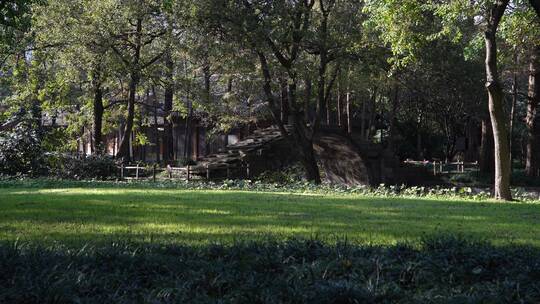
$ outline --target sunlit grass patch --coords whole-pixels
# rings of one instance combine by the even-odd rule
[[[103,243],[120,240],[128,240],[136,242],[203,244],[215,242],[231,242],[235,240],[254,240],[264,238],[287,239],[293,237],[316,238],[331,242],[341,238],[353,243],[389,245],[402,241],[414,241],[426,235],[445,233],[465,235],[499,244],[514,243],[540,245],[540,205],[523,203],[497,203],[490,201],[479,201],[452,199],[381,197],[333,194],[318,194],[209,190],[191,190],[105,187],[93,188],[70,188],[54,187],[45,189],[35,188],[13,187],[0,190],[0,240],[14,240],[18,239],[39,243],[59,242],[66,244],[79,244],[88,242]]]

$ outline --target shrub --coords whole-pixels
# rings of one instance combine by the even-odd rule
[[[0,174],[9,175],[28,175],[35,176],[41,174],[44,168],[43,152],[40,134],[31,119],[23,119],[10,130],[0,133]]]
[[[180,167],[184,167],[190,165],[188,166],[196,165],[197,163],[196,161],[190,158],[185,158],[183,157],[177,160],[175,165],[179,166]]]
[[[264,183],[268,183],[287,184],[296,183],[304,180],[304,171],[302,167],[298,165],[294,165],[286,168],[282,170],[276,170],[268,171],[264,172],[257,177],[257,180]]]
[[[102,180],[117,176],[117,166],[113,158],[106,156],[85,156],[79,157],[67,154],[51,153],[47,155],[47,163],[49,171],[49,175],[60,178],[81,180],[82,179],[100,179]]]

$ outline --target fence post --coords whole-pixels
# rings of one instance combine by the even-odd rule
[[[187,181],[190,181],[190,172],[191,166],[189,165],[187,165]]]
[[[248,161],[246,164],[246,178],[249,179],[250,177],[250,166]]]
[[[124,166],[122,162],[121,167],[121,178],[123,181],[124,177]]]
[[[139,176],[139,164],[137,164],[136,167],[136,178],[134,179],[138,180]]]
[[[210,174],[209,165],[207,164],[206,166],[207,180],[211,179],[210,178]]]
[[[433,172],[436,177],[437,173],[437,161],[434,161],[433,164],[433,170],[434,170]]]

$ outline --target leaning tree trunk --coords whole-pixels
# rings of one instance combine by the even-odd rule
[[[494,194],[496,199],[508,200],[512,199],[510,188],[511,167],[510,156],[510,149],[508,129],[509,116],[505,113],[504,106],[504,94],[502,86],[500,82],[497,67],[497,55],[496,32],[500,21],[508,4],[509,0],[498,0],[491,10],[488,22],[488,27],[484,34],[486,50],[486,60],[485,64],[486,70],[486,86],[488,93],[489,109],[493,132],[495,156],[495,177]]]
[[[138,19],[136,26],[136,39],[133,57],[130,68],[131,68],[131,72],[129,88],[128,111],[124,133],[116,157],[125,159],[123,161],[130,161],[130,140],[132,133],[134,119],[135,103],[137,86],[140,80],[140,60],[142,44],[142,19]]]
[[[540,46],[537,46],[531,56],[529,67],[529,74],[528,97],[526,122],[527,130],[526,163],[525,171],[527,176],[532,177],[538,177],[540,173],[540,118],[537,114],[538,108],[540,104],[540,86],[539,82],[540,78]]]
[[[121,142],[116,157],[118,158],[122,158],[126,161],[129,161],[131,156],[130,153],[130,139],[132,135],[132,131],[134,122],[135,102],[137,85],[138,85],[139,79],[138,73],[134,71],[132,74],[129,87],[128,110],[125,127]]]

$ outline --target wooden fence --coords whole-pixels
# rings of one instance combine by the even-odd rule
[[[427,167],[432,166],[431,171],[434,175],[443,174],[447,174],[464,173],[466,168],[470,168],[477,169],[478,167],[478,162],[465,162],[461,161],[455,162],[445,162],[436,160],[434,161],[416,161],[408,160],[404,163]]]
[[[435,175],[447,173],[464,173],[466,168],[467,167],[476,169],[478,166],[478,162],[449,162],[435,161],[431,164],[433,164],[433,174]],[[451,170],[454,166],[455,170]],[[449,169],[447,170],[444,169]]]
[[[155,164],[152,166],[139,166],[141,165],[127,166],[122,165],[119,167],[120,173],[120,178],[123,180],[137,180],[150,178],[154,181],[156,181],[158,172],[167,172],[168,179],[179,178],[183,178],[188,181],[192,180],[194,175],[203,176],[208,180],[215,178],[220,178],[213,174],[217,171],[223,171],[227,179],[233,177],[233,170],[239,170],[244,171],[246,179],[250,177],[250,166],[248,162],[241,165],[219,164],[199,166],[173,167],[169,165],[164,168],[159,167]]]

